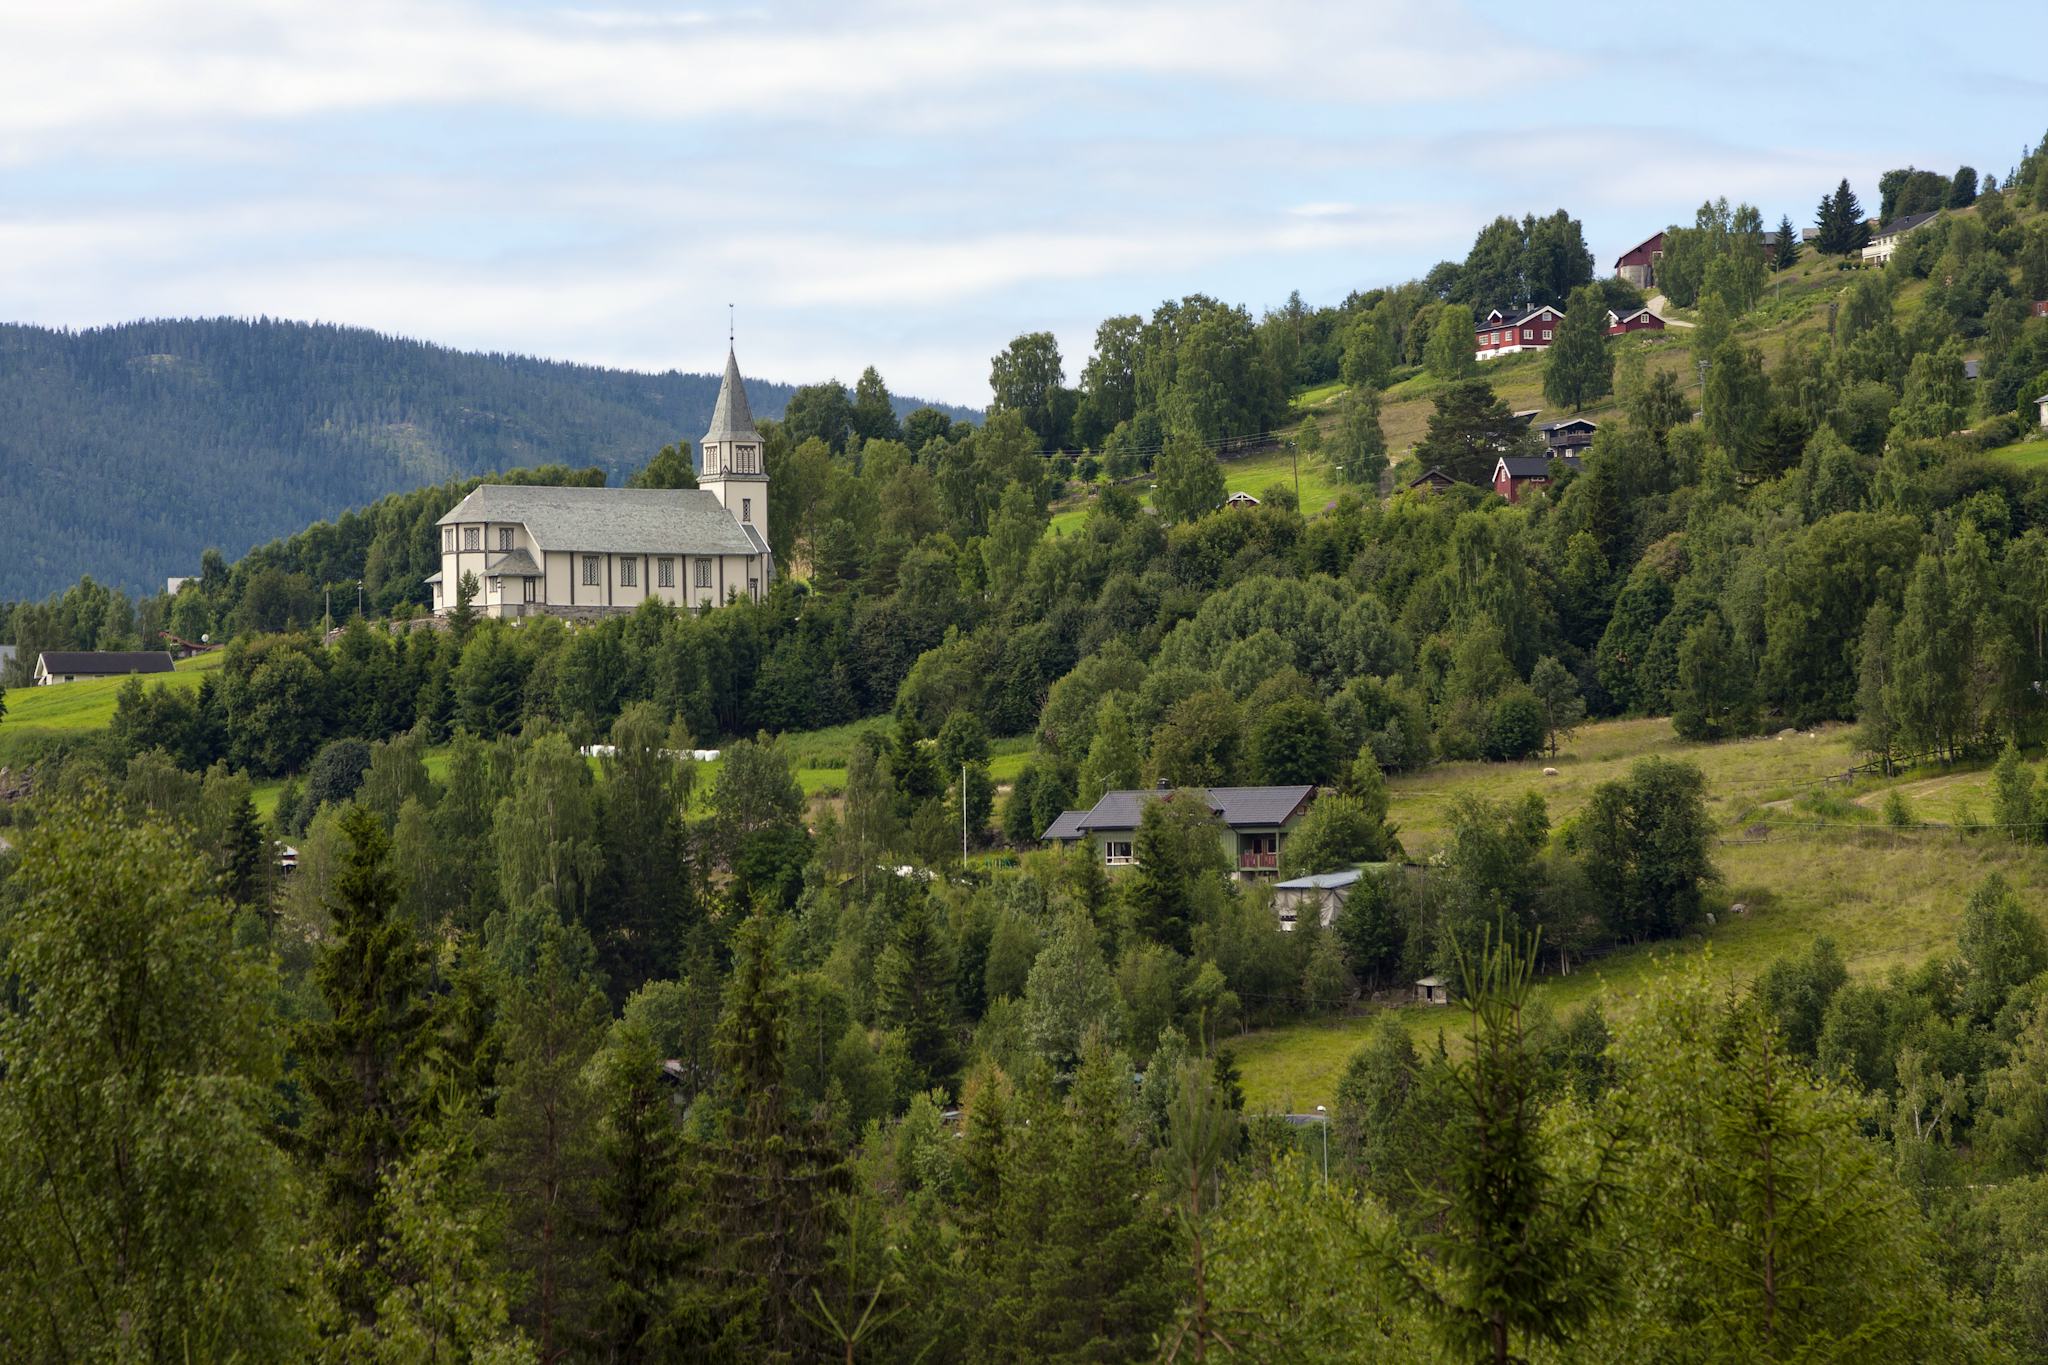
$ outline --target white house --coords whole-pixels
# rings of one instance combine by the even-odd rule
[[[2048,394],[2044,394],[2033,401],[2036,403],[2040,427],[2048,430]]]
[[[1881,227],[1861,252],[1863,261],[1881,265],[1888,261],[1906,235],[1937,218],[1939,209],[1902,216]]]
[[[472,606],[481,615],[595,617],[631,610],[650,598],[702,610],[741,596],[758,600],[772,583],[773,562],[768,543],[768,486],[761,436],[754,427],[736,357],[730,352],[709,430],[702,439],[698,489],[653,489],[480,485],[440,520],[441,570],[427,579],[436,615],[454,610],[465,574],[477,584]]]
[[[173,672],[173,662],[169,653],[161,651],[95,652],[75,651],[46,651],[38,655],[32,682],[35,686],[59,685],[76,681],[136,674],[155,674]]]

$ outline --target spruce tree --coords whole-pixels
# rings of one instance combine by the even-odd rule
[[[957,1079],[961,1060],[955,1015],[955,949],[940,917],[930,899],[920,897],[901,914],[893,941],[876,960],[875,975],[880,1018],[885,1025],[902,1031],[917,1091],[941,1088],[951,1092]]]
[[[1794,228],[1788,215],[1783,215],[1778,227],[1772,268],[1783,271],[1790,268],[1796,264],[1801,254],[1801,242],[1798,230]]]
[[[551,917],[543,927],[539,957],[530,976],[507,985],[498,1024],[501,1055],[496,1106],[488,1137],[490,1179],[506,1200],[505,1256],[526,1289],[514,1317],[532,1335],[544,1360],[574,1349],[589,1338],[597,1291],[588,1236],[596,1215],[596,1098],[583,1076],[603,1037],[610,1014],[602,992],[586,973],[591,949],[581,930]]]
[[[331,1245],[327,1274],[339,1308],[362,1327],[372,1324],[376,1294],[384,1278],[390,1231],[379,1193],[409,1148],[422,1112],[421,1057],[429,1041],[425,956],[411,926],[399,912],[398,891],[388,858],[389,840],[378,819],[353,804],[341,816],[340,829],[348,844],[327,903],[334,929],[314,964],[313,977],[330,1017],[302,1025],[299,1038],[300,1075],[311,1103],[305,1124],[305,1145],[317,1172]]]
[[[694,914],[684,818],[692,786],[688,735],[664,725],[654,702],[637,702],[624,709],[612,729],[614,752],[605,759],[604,816],[600,834],[604,857],[602,914],[593,930],[608,991],[614,1000],[622,1000],[646,981],[669,973]]]
[[[697,1345],[711,1354],[777,1362],[816,1358],[819,1332],[806,1312],[829,1264],[831,1243],[839,1224],[837,1201],[849,1182],[836,1147],[820,1123],[797,1115],[786,1082],[784,1034],[788,994],[770,919],[758,911],[742,924],[735,938],[733,970],[727,981],[716,1049],[721,1077],[716,1135],[695,1153],[704,1193],[698,1236],[706,1249],[693,1268],[691,1298],[697,1324],[714,1339]]]
[[[1465,1047],[1438,1053],[1434,1080],[1450,1094],[1439,1193],[1425,1200],[1425,1233],[1409,1246],[1388,1249],[1387,1267],[1454,1357],[1506,1365],[1538,1342],[1561,1347],[1572,1340],[1603,1300],[1613,1264],[1594,1245],[1612,1195],[1617,1145],[1597,1143],[1594,1155],[1568,1169],[1557,1158],[1538,1095],[1547,1082],[1527,1011],[1535,952],[1504,936],[1490,937],[1476,959],[1462,964],[1468,1025]]]
[[[600,1298],[596,1345],[605,1358],[618,1361],[653,1361],[673,1358],[678,1348],[679,1279],[687,1262],[685,1235],[686,1193],[682,1133],[658,1048],[644,1027],[624,1019],[614,1025],[593,1066],[600,1105],[597,1148],[601,1161],[596,1187],[595,1252]]]

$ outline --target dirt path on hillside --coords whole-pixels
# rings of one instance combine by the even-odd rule
[[[1651,312],[1664,321],[1668,328],[1692,329],[1696,327],[1695,323],[1674,319],[1666,315],[1670,305],[1667,297],[1660,293],[1649,299],[1646,305]]]

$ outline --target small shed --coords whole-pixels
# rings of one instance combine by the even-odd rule
[[[1420,979],[1414,983],[1414,998],[1417,1003],[1432,1005],[1448,1005],[1450,1001],[1448,985],[1441,978],[1432,975]]]
[[[1356,868],[1342,871],[1314,874],[1275,883],[1272,907],[1282,931],[1293,931],[1303,913],[1314,913],[1322,927],[1329,928],[1362,873]]]
[[[1407,485],[1408,489],[1425,493],[1437,492],[1455,486],[1459,481],[1440,467],[1432,467]]]
[[[2033,400],[2037,407],[2040,427],[2048,430],[2048,393]]]

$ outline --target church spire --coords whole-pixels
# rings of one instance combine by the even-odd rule
[[[728,358],[710,426],[701,443],[706,450],[723,443],[736,441],[759,442],[761,438],[754,425],[735,353],[729,346]]]

